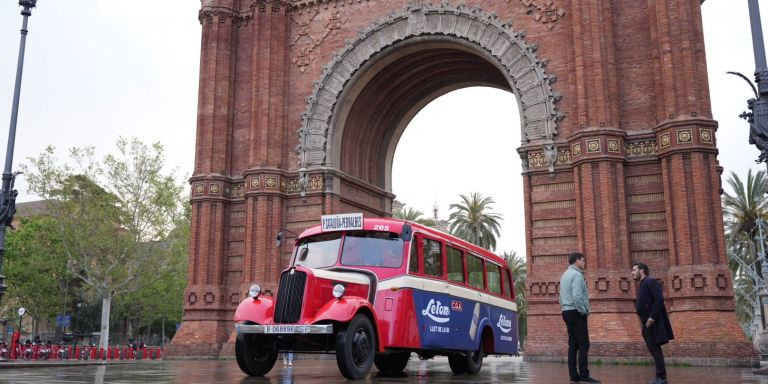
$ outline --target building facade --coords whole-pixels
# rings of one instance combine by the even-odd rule
[[[189,282],[186,292],[184,321],[168,353],[180,355],[231,355],[233,351],[233,313],[252,281],[274,290],[290,255],[290,239],[278,250],[274,240],[280,228],[295,232],[319,223],[320,214],[358,211],[373,216],[387,216],[392,212],[391,165],[397,142],[410,120],[424,105],[447,92],[469,86],[491,86],[515,93],[520,111],[521,142],[508,144],[523,159],[523,169],[508,168],[508,176],[524,178],[530,328],[525,352],[531,359],[565,356],[567,338],[557,301],[558,281],[571,250],[587,255],[587,277],[594,312],[590,319],[593,356],[646,356],[633,306],[636,288],[628,273],[633,261],[645,261],[662,281],[677,339],[666,349],[671,356],[718,359],[755,357],[735,318],[731,276],[727,267],[720,201],[721,185],[715,138],[717,126],[711,115],[699,0],[609,1],[585,0],[475,0],[436,2],[407,0],[201,0],[202,47],[195,171],[191,181],[192,219]]]

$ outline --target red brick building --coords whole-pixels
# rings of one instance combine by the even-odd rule
[[[478,84],[515,92],[521,114],[522,142],[509,144],[523,159],[530,302],[529,336],[526,351],[530,358],[562,357],[566,349],[565,329],[557,302],[558,282],[569,252],[579,250],[588,256],[587,276],[594,312],[590,319],[594,357],[646,356],[633,307],[635,287],[628,274],[632,261],[643,260],[663,282],[677,339],[666,351],[675,357],[751,359],[755,355],[739,328],[734,312],[731,276],[726,265],[715,132],[718,124],[711,117],[699,0],[474,0],[439,2],[401,0],[202,0],[200,19],[203,28],[196,158],[192,187],[192,237],[184,322],[171,348],[172,355],[232,355],[233,311],[252,281],[274,288],[290,254],[290,245],[276,249],[274,238],[281,226],[295,232],[318,223],[321,213],[361,211],[370,216],[388,215],[392,209],[391,164],[397,141],[412,117],[426,104],[449,91]]]

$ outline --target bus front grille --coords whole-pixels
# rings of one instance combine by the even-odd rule
[[[281,275],[278,291],[274,319],[275,323],[297,323],[300,318],[307,275],[303,272],[297,271],[294,269],[289,269]]]

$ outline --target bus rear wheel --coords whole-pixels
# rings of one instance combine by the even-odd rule
[[[273,338],[262,335],[250,334],[238,334],[235,347],[236,357],[238,365],[243,372],[251,376],[262,376],[268,373],[273,367],[277,359],[278,354],[275,342]]]
[[[448,358],[451,371],[457,374],[477,374],[482,367],[484,353],[482,343],[480,343],[477,351],[465,351],[451,355]]]
[[[341,372],[346,378],[351,380],[364,378],[369,372],[373,364],[376,350],[376,340],[374,330],[370,320],[364,315],[358,313],[346,327],[339,329],[336,333],[336,354],[337,364]]]
[[[394,374],[402,372],[405,368],[409,360],[410,356],[410,352],[399,352],[395,353],[392,353],[388,355],[376,355],[374,359],[375,366],[382,372],[389,374]]]

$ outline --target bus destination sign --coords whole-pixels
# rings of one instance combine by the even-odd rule
[[[325,215],[321,216],[322,230],[323,232],[330,231],[353,230],[363,230],[363,213],[353,213],[351,214],[345,214]]]

